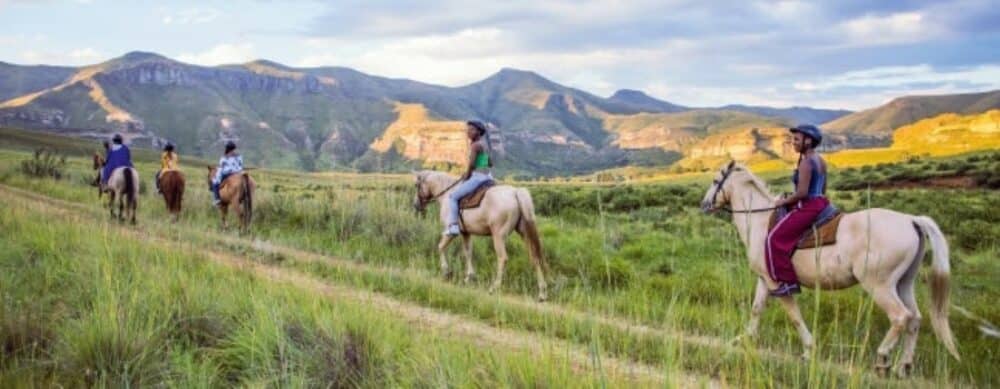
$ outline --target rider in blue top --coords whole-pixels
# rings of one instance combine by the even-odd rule
[[[105,165],[102,171],[101,180],[102,185],[105,185],[112,172],[116,169],[122,167],[133,167],[130,151],[123,143],[123,137],[119,134],[115,134],[112,140],[112,144],[108,152]]]

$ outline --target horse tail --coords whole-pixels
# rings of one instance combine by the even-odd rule
[[[525,188],[517,188],[515,191],[515,199],[519,208],[519,216],[518,229],[522,232],[527,243],[532,257],[537,258],[546,273],[549,274],[549,266],[543,254],[539,234],[537,228],[533,203],[530,193]]]
[[[134,207],[136,200],[135,196],[137,191],[136,184],[135,180],[133,176],[134,169],[129,167],[123,168],[123,172],[125,187],[125,193],[127,201],[129,208]]]
[[[244,173],[242,175],[242,183],[241,204],[243,211],[243,218],[244,224],[248,229],[252,218],[252,191],[250,178],[248,174]]]
[[[933,219],[925,216],[918,216],[913,218],[913,223],[917,230],[919,238],[923,240],[926,233],[933,253],[933,260],[931,264],[931,271],[930,284],[932,299],[932,306],[930,311],[931,323],[936,335],[946,348],[956,359],[960,360],[955,341],[948,319],[949,307],[950,268],[948,243],[940,229]]]

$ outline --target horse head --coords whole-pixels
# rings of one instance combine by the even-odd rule
[[[103,157],[99,154],[94,152],[93,157],[93,169],[96,170],[101,168],[105,165],[105,161]]]
[[[210,187],[212,183],[212,181],[216,173],[217,167],[211,165],[207,165],[207,182]]]
[[[427,178],[429,175],[429,171],[413,171],[415,178],[415,193],[412,205],[415,212],[422,216],[426,214],[426,207],[429,202],[433,201],[433,193]]]

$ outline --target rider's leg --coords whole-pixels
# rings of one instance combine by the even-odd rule
[[[459,217],[459,201],[464,197],[472,193],[484,182],[490,178],[486,175],[474,173],[469,179],[458,185],[455,189],[448,197],[449,213],[448,222],[448,226],[445,233],[455,235],[459,233],[458,229]]]

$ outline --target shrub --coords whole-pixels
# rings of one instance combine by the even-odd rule
[[[21,172],[27,176],[37,178],[48,178],[61,179],[64,175],[63,170],[67,164],[65,155],[58,155],[53,151],[46,149],[36,149],[32,159],[22,161],[21,166]]]

